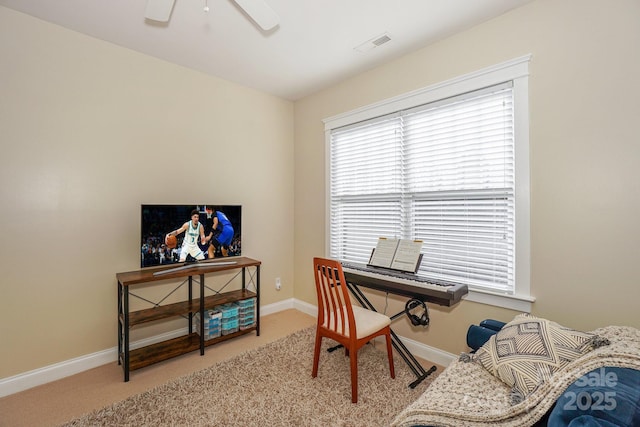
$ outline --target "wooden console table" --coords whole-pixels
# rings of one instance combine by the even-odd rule
[[[259,337],[260,331],[259,297],[260,293],[260,261],[244,257],[231,257],[190,264],[176,264],[127,272],[117,273],[118,289],[118,364],[123,366],[125,382],[129,381],[129,372],[134,370],[199,349],[203,356],[205,347],[255,331]],[[206,339],[204,331],[205,310],[210,309],[218,305],[249,299],[256,298],[255,307],[255,325],[216,338]],[[176,317],[185,317],[188,321],[188,334],[130,351],[130,329],[135,326],[149,322]],[[179,287],[188,282],[188,300],[168,304],[154,303],[129,292],[137,285],[148,285],[159,284],[163,281],[184,278]],[[241,269],[242,281],[242,289],[223,292],[215,289],[213,295],[205,296],[205,275],[224,271]],[[130,312],[129,307],[130,294],[150,303],[153,307]],[[193,276],[199,276],[199,298],[193,298]],[[200,325],[196,325],[200,334],[194,329],[193,320],[196,313],[200,313]],[[247,289],[247,284],[254,284],[255,293]]]

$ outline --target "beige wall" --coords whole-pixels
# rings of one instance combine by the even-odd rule
[[[220,203],[243,204],[243,249],[246,255],[262,260],[263,305],[295,297],[315,305],[311,268],[311,257],[325,254],[325,157],[322,119],[529,53],[533,55],[531,66],[532,293],[537,299],[532,312],[577,328],[590,329],[609,324],[640,326],[636,305],[640,295],[637,273],[640,206],[637,164],[640,157],[636,121],[640,114],[640,52],[640,3],[636,0],[541,0],[363,74],[293,104],[289,102],[92,39],[0,7],[0,234],[9,237],[0,250],[2,272],[0,306],[0,379],[116,346],[116,272],[137,268],[140,203],[184,203],[215,197]],[[432,308],[432,324],[427,330],[411,328],[404,319],[397,322],[398,333],[453,353],[464,350],[464,335],[469,324],[488,317],[509,320],[515,312],[465,301],[453,309]],[[390,296],[388,312],[395,312],[404,302]],[[276,293],[272,281],[282,276],[283,290]],[[184,177],[178,173],[188,162],[192,176]],[[375,294],[374,302],[384,305],[384,296]],[[185,160],[196,151],[194,162]],[[223,153],[226,161],[214,162]]]
[[[621,324],[639,327],[640,280],[638,276],[640,199],[640,140],[637,121],[640,116],[640,49],[640,2],[633,0],[606,2],[599,0],[540,0],[339,84],[296,103],[295,194],[295,297],[311,303],[315,300],[310,264],[312,256],[325,255],[325,149],[322,119],[528,54],[532,54],[530,86],[531,226],[531,292],[537,298],[532,310],[534,314],[550,318],[568,326],[588,330],[610,324]],[[465,350],[464,335],[469,324],[490,317],[509,321],[516,312],[475,303],[464,302],[452,309],[433,308],[432,323],[428,330],[410,327],[406,320],[399,321],[398,330],[401,334],[453,353]],[[402,307],[400,299],[391,298],[388,313],[394,313]],[[376,299],[385,307],[381,295]]]
[[[243,205],[243,254],[263,261],[263,304],[293,297],[293,103],[93,39],[0,7],[0,233],[5,239],[0,248],[1,271],[0,322],[0,379],[117,346],[116,272],[139,268],[140,203],[194,203],[202,201]],[[273,284],[276,276],[282,277],[283,289],[277,293]]]

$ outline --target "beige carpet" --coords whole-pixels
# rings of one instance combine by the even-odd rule
[[[294,426],[386,426],[405,407],[419,396],[436,375],[430,377],[413,390],[407,386],[415,377],[401,359],[396,359],[396,380],[389,378],[388,365],[382,344],[365,346],[359,353],[359,404],[351,404],[349,365],[343,351],[321,353],[318,379],[311,378],[314,331],[313,327],[304,329],[259,348],[247,351],[237,356],[111,405],[65,424],[67,426],[245,426],[253,425]],[[325,340],[324,348],[333,343]]]

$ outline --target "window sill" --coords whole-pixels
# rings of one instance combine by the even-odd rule
[[[469,301],[510,309],[522,312],[531,313],[532,304],[535,302],[535,297],[520,295],[508,295],[481,290],[469,290],[469,293],[462,299]]]

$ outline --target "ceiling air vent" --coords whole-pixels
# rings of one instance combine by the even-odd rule
[[[382,45],[392,40],[388,33],[383,34],[378,36],[365,42],[358,46],[353,49],[360,52],[366,52]]]
[[[391,38],[386,34],[384,34],[384,35],[372,41],[372,42],[375,46],[379,46],[391,40]]]

